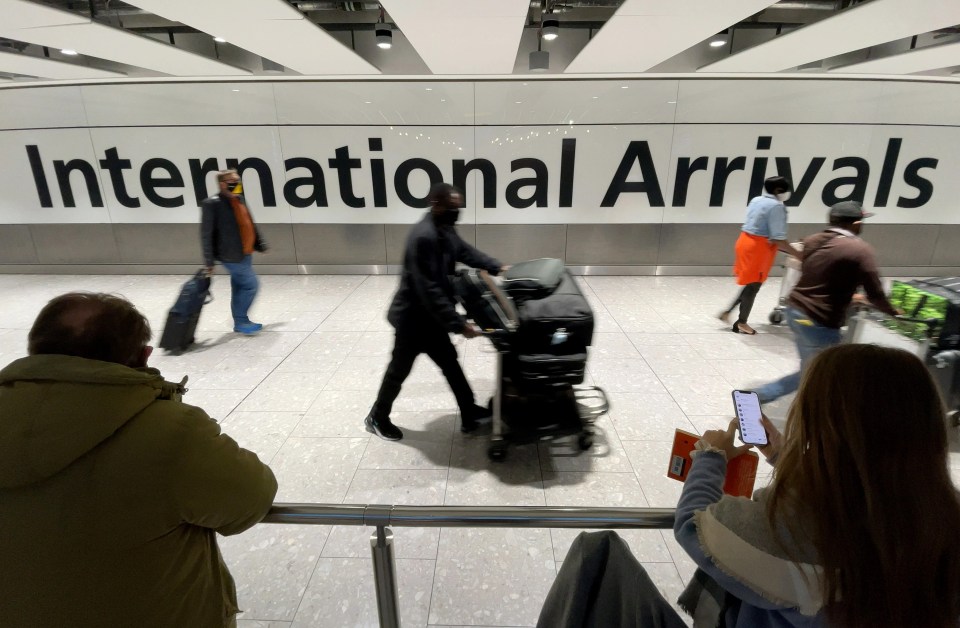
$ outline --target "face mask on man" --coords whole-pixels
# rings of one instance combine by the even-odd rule
[[[776,195],[776,197],[781,203],[785,203],[786,202],[791,198],[792,194],[789,190],[784,192]]]
[[[452,226],[456,224],[460,215],[460,209],[457,207],[447,207],[443,214],[441,214],[440,219],[441,224],[448,226]]]

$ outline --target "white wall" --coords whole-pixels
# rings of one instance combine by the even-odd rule
[[[484,208],[479,175],[468,176],[465,222],[500,224],[580,223],[740,223],[756,158],[768,158],[758,177],[776,174],[775,158],[789,159],[796,187],[809,168],[811,181],[802,202],[791,210],[791,221],[820,223],[825,212],[824,194],[838,178],[858,175],[866,206],[875,206],[882,179],[889,187],[888,201],[877,209],[876,221],[890,223],[958,224],[955,201],[960,195],[960,110],[956,106],[960,83],[881,80],[768,78],[726,79],[693,77],[621,80],[363,81],[288,81],[113,83],[91,85],[0,88],[0,223],[184,223],[198,220],[189,161],[216,158],[221,169],[228,158],[265,160],[271,171],[277,206],[265,206],[259,179],[251,170],[243,177],[249,200],[262,223],[409,223],[422,210],[404,205],[393,181],[397,168],[408,159],[425,159],[435,164],[444,180],[452,180],[455,160],[488,159],[496,169],[496,206]],[[284,184],[307,173],[301,168],[285,172],[284,160],[307,157],[321,165],[327,206],[293,207],[284,198]],[[546,206],[510,207],[507,191],[511,182],[535,175],[529,168],[511,172],[512,159],[542,160],[546,171]],[[182,182],[155,191],[162,198],[184,197],[178,207],[160,207],[148,200],[140,182],[147,159],[169,159],[177,172],[153,171],[154,178],[180,175]],[[70,177],[75,206],[65,205],[54,163],[80,159],[90,164],[104,206],[92,202],[80,171]],[[611,207],[602,203],[630,145],[641,152],[649,150],[652,169],[645,174],[632,158],[625,189]],[[354,197],[363,197],[366,207],[350,207],[330,161],[343,146],[360,166],[351,171]],[[131,166],[120,172],[128,195],[139,200],[139,207],[124,207],[108,172],[97,163],[112,149]],[[674,202],[679,162],[705,157],[709,169],[692,173],[685,201]],[[744,157],[744,169],[731,172],[720,203],[713,183],[719,160]],[[375,159],[384,161],[386,203],[374,200]],[[410,194],[424,196],[430,179],[417,169],[408,177]],[[898,199],[914,199],[927,186],[929,198],[919,207],[897,207]],[[576,140],[575,157],[561,167],[564,140]],[[832,186],[840,199],[853,193],[855,185]],[[32,169],[27,146],[34,146],[41,166]],[[50,203],[43,203],[37,181],[46,181]],[[663,202],[650,193],[654,171]],[[644,179],[649,192],[628,191]],[[758,148],[759,137],[770,137],[770,149]],[[382,151],[371,149],[370,138],[381,139]],[[518,195],[529,198],[535,187],[527,185]],[[899,157],[887,154],[899,139]],[[208,174],[207,191],[215,189]]]

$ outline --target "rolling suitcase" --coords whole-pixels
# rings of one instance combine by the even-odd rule
[[[206,274],[204,270],[200,270],[182,286],[181,290],[176,302],[169,312],[162,336],[159,345],[162,349],[178,352],[186,349],[193,343],[196,329],[201,311],[204,305],[213,300],[210,291],[211,279]]]
[[[594,320],[592,309],[571,275],[565,271],[560,283],[552,294],[543,298],[524,302],[519,308],[520,323],[517,342],[518,352],[525,354],[548,354],[555,355],[584,354],[592,343]]]

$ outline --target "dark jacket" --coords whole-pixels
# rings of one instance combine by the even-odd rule
[[[201,205],[201,240],[205,266],[212,267],[215,261],[234,263],[243,261],[244,256],[240,233],[230,201],[219,193],[204,200]],[[253,223],[256,236],[254,249],[259,252],[267,251],[267,245],[250,212],[250,216]],[[241,195],[240,199],[246,207],[245,198]]]
[[[394,327],[414,323],[435,323],[453,334],[464,330],[465,320],[456,310],[450,276],[454,274],[455,264],[459,262],[475,268],[483,269],[495,275],[501,271],[501,263],[464,242],[453,227],[437,228],[431,214],[427,213],[423,219],[412,227],[406,242],[400,285],[388,312],[388,320]]]

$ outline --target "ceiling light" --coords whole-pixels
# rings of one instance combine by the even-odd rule
[[[515,104],[522,104],[522,101],[515,101]]]
[[[667,104],[676,104],[677,101],[667,101]]]
[[[61,52],[62,54],[70,56],[74,56],[78,54],[76,50],[70,49],[62,49]]]
[[[433,91],[433,88],[429,87],[427,87],[426,86],[425,91]]]
[[[371,104],[371,101],[364,101],[365,104]]]
[[[723,39],[716,39],[712,41],[708,44],[712,47],[720,47],[725,45],[726,41]]]
[[[626,85],[622,85],[621,88],[622,89],[627,89],[630,87]]]
[[[592,99],[597,99],[600,97],[598,96],[592,96]]]
[[[389,26],[381,24],[375,28],[376,42],[377,46],[382,49],[390,49],[392,46],[392,31]]]
[[[555,19],[545,19],[542,23],[542,38],[549,41],[556,39],[559,35],[559,21]]]
[[[530,52],[529,57],[529,70],[534,71],[547,71],[549,68],[549,52],[539,50]]]
[[[221,37],[213,37],[214,41],[218,43],[227,43],[227,40]]]

